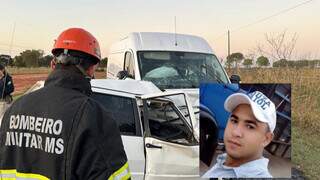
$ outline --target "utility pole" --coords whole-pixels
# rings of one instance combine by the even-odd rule
[[[227,35],[228,35],[227,39],[228,37],[228,54],[227,58],[228,66],[228,70],[230,73],[230,67],[231,69],[230,64],[231,66],[230,61],[230,59],[228,62],[228,58],[230,58],[230,32],[229,29]]]
[[[16,23],[17,22],[14,22],[13,31],[12,32],[10,45],[9,50],[9,54],[11,58],[12,53],[12,49],[14,38]]]
[[[228,29],[228,56],[230,56],[230,31]]]

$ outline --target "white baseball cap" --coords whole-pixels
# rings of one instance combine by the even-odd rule
[[[236,93],[231,95],[225,100],[224,107],[228,112],[232,112],[238,105],[243,104],[249,104],[251,107],[254,115],[258,121],[262,122],[267,123],[269,127],[271,132],[273,132],[275,128],[276,124],[276,111],[274,103],[266,96],[261,92],[257,91],[255,91],[248,94],[240,93]]]

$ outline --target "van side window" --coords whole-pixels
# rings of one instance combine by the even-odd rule
[[[125,55],[124,70],[126,70],[128,72],[129,76],[129,77],[134,79],[135,77],[134,65],[134,61],[133,56],[131,52],[126,52]]]
[[[103,105],[108,112],[112,115],[116,122],[119,127],[119,128],[121,135],[125,135],[140,136],[141,134],[140,126],[135,122],[138,122],[135,117],[135,112],[134,99],[123,97],[110,95],[99,93],[94,92],[91,97],[97,101],[102,105]]]

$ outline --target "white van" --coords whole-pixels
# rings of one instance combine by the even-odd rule
[[[136,33],[131,33],[126,37],[115,43],[111,46],[108,58],[107,77],[112,79],[116,78],[121,79],[130,78],[140,80],[152,81],[157,86],[161,89],[189,89],[198,88],[201,81],[227,83],[231,83],[225,71],[209,45],[203,38],[197,36],[181,34],[150,32],[134,32]]]

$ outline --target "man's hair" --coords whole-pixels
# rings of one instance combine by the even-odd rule
[[[5,69],[4,65],[0,63],[0,70],[4,70]]]
[[[54,53],[56,63],[65,66],[76,65],[80,65],[84,70],[88,70],[91,66],[96,64],[100,61],[97,58],[91,55],[80,51],[72,50],[68,50],[65,54],[63,49],[59,49]]]

